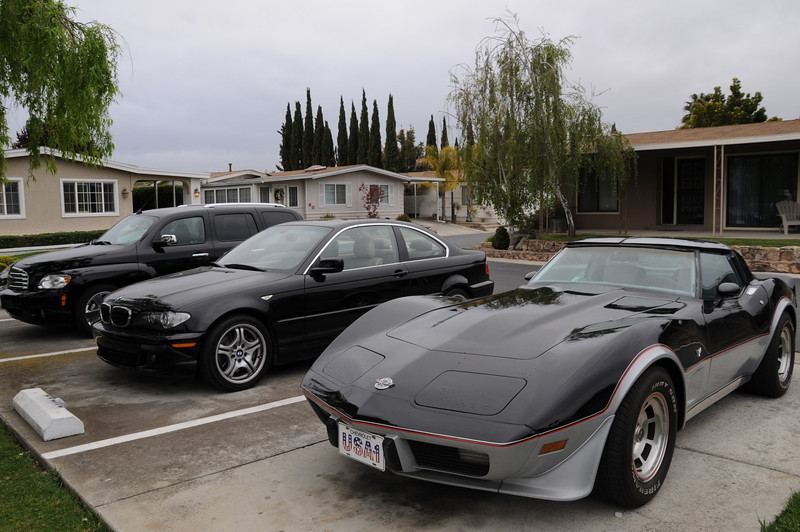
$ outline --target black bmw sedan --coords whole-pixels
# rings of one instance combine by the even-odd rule
[[[194,367],[207,382],[228,392],[252,387],[270,366],[315,357],[350,323],[376,305],[401,296],[438,293],[470,299],[492,294],[494,283],[490,278],[484,252],[462,249],[417,225],[385,220],[336,220],[286,223],[266,229],[240,244],[212,265],[133,284],[109,294],[101,305],[101,319],[92,325],[100,358],[110,364],[147,371]]]

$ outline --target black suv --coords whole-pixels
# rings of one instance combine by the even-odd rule
[[[42,325],[71,323],[91,336],[91,324],[99,318],[99,304],[107,294],[121,287],[150,278],[209,264],[250,236],[270,226],[303,218],[295,211],[278,204],[210,204],[148,210],[127,216],[96,240],[78,247],[27,257],[11,265],[0,279],[0,304],[12,317],[25,322]]]

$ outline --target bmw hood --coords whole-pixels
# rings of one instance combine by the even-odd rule
[[[612,289],[597,293],[588,293],[554,289],[550,287],[518,289],[475,301],[436,309],[419,316],[389,331],[387,336],[434,351],[493,356],[520,359],[535,358],[554,346],[568,339],[624,327],[620,321],[638,314],[652,314],[669,315],[682,308],[683,304],[673,299],[628,295],[624,290]]]
[[[149,301],[164,304],[175,310],[221,297],[235,297],[237,293],[252,294],[254,290],[263,289],[269,284],[289,276],[288,272],[271,272],[253,271],[215,267],[203,267],[156,278],[125,287],[111,294],[109,298],[114,299],[137,300],[144,305]]]

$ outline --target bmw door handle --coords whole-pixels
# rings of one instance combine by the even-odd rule
[[[210,254],[206,252],[201,252],[203,253],[196,253],[191,256],[194,258],[199,258],[206,257]]]
[[[404,277],[409,274],[408,273],[406,270],[396,270],[393,274],[394,277],[400,278]]]

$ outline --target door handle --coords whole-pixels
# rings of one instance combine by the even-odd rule
[[[396,270],[393,274],[394,277],[398,277],[399,278],[404,277],[409,274],[408,273],[408,272],[404,270]]]
[[[206,257],[210,254],[206,252],[202,252],[204,253],[196,253],[191,256],[194,258]]]

